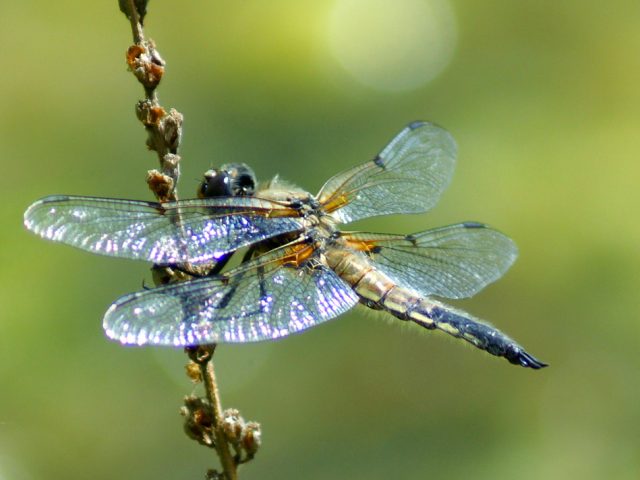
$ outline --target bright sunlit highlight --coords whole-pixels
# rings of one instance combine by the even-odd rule
[[[328,34],[331,52],[344,68],[361,83],[376,89],[386,91],[410,90],[420,87],[438,75],[450,62],[455,47],[457,30],[453,12],[447,0],[338,0],[330,14]]]

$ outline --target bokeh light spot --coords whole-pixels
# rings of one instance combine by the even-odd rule
[[[410,90],[420,87],[438,75],[451,60],[456,42],[457,30],[453,11],[447,0],[338,0],[330,14],[328,33],[331,52],[344,68],[359,82],[375,89],[386,91]]]

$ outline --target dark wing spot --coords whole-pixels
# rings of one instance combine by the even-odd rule
[[[235,294],[238,286],[238,283],[233,284],[220,300],[216,306],[216,308],[222,309],[227,307],[229,303]]]
[[[384,170],[386,167],[383,159],[378,155],[373,159],[373,163],[380,168]]]
[[[486,225],[478,222],[468,221],[469,222],[464,222],[462,225],[466,228],[472,229],[476,228],[480,229],[481,228],[486,228]]]
[[[260,304],[260,309],[264,314],[265,304],[262,302],[265,302],[268,294],[265,283],[265,277],[264,266],[258,266],[258,277],[259,285],[260,299],[259,306]]]
[[[416,237],[412,234],[409,234],[405,236],[405,240],[409,241],[413,246],[417,246],[417,241]]]
[[[424,124],[425,126],[425,122],[421,121],[412,121],[408,126],[409,129],[414,130],[423,126]]]

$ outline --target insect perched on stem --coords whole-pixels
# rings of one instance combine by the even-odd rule
[[[242,164],[216,171],[201,187],[202,198],[165,203],[72,196],[49,196],[29,206],[24,219],[27,228],[45,238],[104,255],[142,260],[168,266],[208,266],[209,275],[122,296],[111,305],[103,318],[106,335],[123,343],[184,346],[213,343],[241,343],[279,338],[319,324],[348,311],[359,303],[430,329],[440,330],[515,364],[536,369],[546,366],[503,333],[462,311],[446,305],[431,297],[459,298],[470,297],[503,275],[517,257],[517,247],[507,236],[481,223],[467,222],[406,235],[340,231],[337,225],[379,215],[423,213],[434,206],[449,183],[455,166],[456,145],[449,133],[432,123],[414,122],[401,131],[373,160],[330,178],[315,197],[308,192],[273,181],[258,189],[252,171]],[[236,250],[248,247],[240,265],[226,271],[222,268]]]

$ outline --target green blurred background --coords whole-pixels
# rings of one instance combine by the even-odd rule
[[[539,372],[518,368],[453,340],[359,310],[309,332],[273,343],[220,347],[216,356],[223,403],[262,423],[264,444],[256,460],[241,471],[242,479],[427,479],[636,479],[640,477],[640,304],[637,291],[640,284],[640,163],[640,6],[639,2],[470,0],[203,1],[173,2],[151,1],[146,29],[169,65],[159,93],[163,106],[176,108],[185,115],[181,193],[190,197],[203,170],[228,161],[248,161],[262,179],[278,173],[314,193],[331,174],[369,159],[405,124],[416,119],[433,120],[450,130],[459,143],[459,161],[453,183],[434,212],[418,217],[379,218],[357,226],[371,230],[406,233],[463,220],[482,220],[510,234],[520,247],[520,258],[506,277],[473,299],[456,303],[510,334],[552,367]],[[183,373],[184,353],[168,349],[125,348],[104,338],[100,318],[111,301],[150,279],[146,264],[95,256],[37,239],[22,228],[22,213],[31,202],[46,194],[61,193],[152,199],[144,181],[146,170],[157,166],[155,156],[144,149],[145,134],[133,112],[142,90],[125,68],[124,54],[131,41],[129,26],[115,2],[1,2],[0,6],[0,147],[2,153],[0,259],[0,479],[196,479],[216,463],[212,453],[185,438],[178,413],[182,397],[194,389]]]

